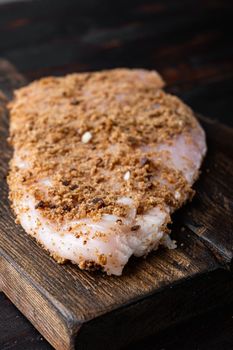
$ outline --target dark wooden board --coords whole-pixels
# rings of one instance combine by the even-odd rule
[[[29,237],[15,223],[7,198],[7,187],[5,179],[8,161],[11,153],[6,143],[8,118],[5,106],[6,101],[1,98],[1,161],[0,252],[0,286],[4,292],[56,349],[86,348],[91,348],[94,344],[96,349],[106,346],[111,339],[111,349],[116,349],[141,339],[223,303],[233,301],[232,290],[233,283],[229,271],[232,258],[233,238],[232,234],[233,222],[232,216],[233,200],[233,171],[232,167],[233,145],[233,130],[202,117],[201,121],[206,131],[209,150],[200,179],[197,184],[197,194],[192,203],[180,211],[174,218],[173,236],[178,242],[178,249],[169,251],[163,250],[150,254],[147,259],[132,259],[126,268],[122,277],[108,277],[99,273],[84,272],[69,264],[62,266],[57,264]],[[24,79],[5,61],[0,61],[2,89],[9,98],[12,89],[24,83]]]
[[[123,350],[175,350],[208,350],[217,350],[221,349],[226,350],[231,350],[233,346],[232,338],[233,326],[233,303],[229,303],[213,309],[206,313],[177,324],[162,331],[161,332],[139,342],[134,342],[130,345],[123,347]],[[1,350],[51,350],[52,348],[34,328],[30,323],[3,294],[0,294],[1,316],[0,326],[1,334],[0,346]],[[109,348],[111,343],[109,342],[107,349]],[[96,349],[92,345],[91,349]],[[87,345],[84,349],[88,349]]]

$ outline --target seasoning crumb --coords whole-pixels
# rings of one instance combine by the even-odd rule
[[[130,171],[127,171],[124,175],[123,179],[126,181],[128,181],[130,178],[130,174],[131,176]]]
[[[71,189],[69,190],[74,190],[78,188],[78,185],[76,184],[71,185],[69,188]]]
[[[82,143],[86,143],[85,144],[89,142],[92,138],[92,136],[91,132],[88,131],[83,134],[81,139]]]
[[[127,139],[130,145],[132,146],[136,146],[138,142],[138,141],[135,137],[129,136],[128,135],[128,139]]]
[[[41,208],[41,209],[45,207],[45,202],[41,200],[42,201],[40,201],[35,205],[35,209],[37,209]]]
[[[63,180],[62,183],[64,186],[68,186],[70,183],[70,181],[68,180]]]
[[[131,227],[131,231],[135,231],[139,230],[141,226],[139,225],[135,225]]]
[[[78,105],[80,103],[76,98],[72,98],[74,99],[71,99],[70,104],[73,105]]]
[[[66,205],[64,205],[63,208],[64,211],[70,211],[71,210],[70,206]]]
[[[143,157],[142,159],[141,157],[140,163],[141,167],[144,167],[147,163],[148,165],[150,161],[149,160],[147,157]]]
[[[98,263],[103,266],[104,265],[108,264],[107,263],[107,259],[106,255],[102,254],[101,253],[98,257]]]
[[[176,200],[179,200],[181,197],[181,195],[179,191],[175,191],[174,196]]]
[[[99,207],[97,208],[101,208],[105,207],[105,203],[103,199],[99,197],[97,197],[93,199],[92,202],[92,203],[97,205]]]

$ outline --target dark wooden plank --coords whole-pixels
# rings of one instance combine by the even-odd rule
[[[153,350],[195,349],[204,350],[208,349],[217,350],[221,348],[225,350],[231,350],[233,346],[232,331],[233,333],[233,323],[232,319],[233,313],[233,304],[229,303],[216,309],[216,308],[204,315],[199,315],[193,319],[193,314],[191,319],[177,324],[165,329],[158,333],[153,331],[153,335],[138,342],[125,347],[124,350],[136,349]],[[4,296],[0,293],[0,308],[1,312],[0,325],[0,346],[1,350],[51,350],[50,346],[43,338],[33,327]],[[213,301],[215,301],[217,295],[213,294]],[[153,308],[150,312],[157,312]],[[195,291],[191,292],[195,295]],[[89,349],[86,345],[85,349]],[[112,339],[109,340],[112,344]]]
[[[232,148],[233,130],[225,127],[219,128],[218,122],[212,122],[206,118],[202,118],[202,122],[207,134],[207,142],[209,150],[207,159],[204,166],[205,176],[202,176],[198,184],[198,193],[189,209],[182,213],[182,218],[185,225],[201,238],[201,239],[212,251],[218,260],[230,268],[233,255],[233,220],[230,213],[233,213],[233,152]],[[220,232],[222,233],[213,235],[213,232]]]
[[[1,350],[5,350],[16,349],[18,350],[23,349],[44,350],[53,349],[48,344],[43,338],[32,326],[18,311],[10,301],[10,300],[5,297],[3,293],[0,293],[0,315],[1,313],[0,322],[0,346]]]
[[[188,280],[184,282],[159,291],[148,299],[145,299],[128,308],[127,312],[123,309],[117,310],[110,314],[105,315],[100,322],[97,318],[83,326],[77,339],[77,350],[79,344],[86,344],[83,348],[91,349],[94,345],[96,350],[107,348],[111,341],[111,349],[122,349],[145,348],[145,338],[153,338],[155,334],[161,334],[165,330],[179,324],[187,323],[191,317],[201,317],[202,311],[206,312],[217,307],[223,303],[229,304],[232,300],[231,291],[233,284],[233,280],[229,278],[229,274],[221,270],[220,270],[200,276],[193,280]],[[151,343],[149,340],[148,345],[150,344],[150,349],[156,349],[156,341]],[[226,298],[222,295],[223,287],[227,294]],[[128,326],[133,323],[133,327]]]
[[[0,58],[0,91],[4,94],[7,99],[11,98],[13,90],[22,86],[26,84],[26,80],[15,68],[15,67],[6,60]],[[3,103],[4,105],[4,97],[2,94]]]
[[[156,333],[151,336],[129,346],[124,346],[123,350],[133,350],[137,349],[150,350],[163,350],[161,349],[172,350],[177,349],[204,350],[208,349],[217,350],[221,348],[225,350],[232,350],[233,344],[232,334],[233,332],[233,323],[232,319],[233,313],[233,303],[227,303],[226,305],[216,308],[205,314],[195,317],[163,330],[159,333]],[[0,332],[1,336],[0,345],[1,350],[51,350],[50,346],[33,327],[4,296],[0,294],[0,308],[1,312],[0,325]],[[85,349],[89,349],[86,345]]]
[[[231,256],[229,236],[229,230],[232,223],[231,209],[228,205],[223,212],[221,203],[214,202],[212,196],[216,190],[224,194],[225,200],[230,201],[232,195],[226,188],[221,176],[231,177],[231,167],[225,167],[220,174],[216,171],[216,164],[222,165],[221,160],[224,156],[224,162],[230,164],[229,148],[224,154],[226,143],[218,139],[219,135],[224,137],[231,147],[232,131],[224,128],[219,124],[215,125],[221,133],[213,133],[213,139],[207,159],[208,164],[214,164],[209,173],[204,171],[197,187],[201,202],[183,210],[190,212],[195,220],[205,228],[200,235],[186,219],[185,211],[175,223],[172,233],[179,243],[179,247],[173,251],[161,250],[152,254],[146,259],[131,259],[121,278],[108,277],[101,274],[84,272],[69,264],[62,266],[57,264],[30,238],[14,222],[7,198],[7,188],[4,178],[7,171],[7,164],[10,154],[6,141],[7,127],[7,116],[3,101],[1,137],[1,188],[0,255],[1,286],[3,290],[15,304],[57,349],[72,349],[76,345],[101,346],[112,340],[116,349],[135,340],[152,334],[168,326],[181,321],[216,304],[216,295],[219,302],[231,299],[230,279],[228,273],[220,272],[223,267],[230,264]],[[5,81],[13,81],[12,66],[5,64],[2,69],[7,77]],[[219,227],[212,222],[213,217],[219,222],[228,220],[229,224],[219,232]],[[205,185],[210,173],[212,178],[218,177],[219,181],[211,186]],[[210,138],[212,124],[205,120]],[[169,299],[171,302],[169,310],[166,305]],[[205,207],[205,217],[201,214]],[[150,309],[158,312],[149,313]],[[198,300],[199,308],[195,308]],[[183,307],[184,299],[187,306]],[[104,338],[101,336],[104,328]],[[172,304],[174,308],[171,313]]]
[[[217,350],[221,349],[226,350],[231,350],[233,347],[233,341],[232,337],[233,329],[233,323],[232,319],[233,311],[233,303],[227,306],[215,309],[205,315],[196,317],[189,321],[186,321],[174,327],[170,327],[156,336],[150,337],[145,340],[133,344],[129,347],[122,348],[125,350],[137,350],[141,349],[148,350],[187,350],[185,349],[194,350]]]

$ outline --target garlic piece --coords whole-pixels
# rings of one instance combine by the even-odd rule
[[[174,196],[176,200],[179,200],[181,197],[181,195],[179,191],[175,191],[175,192]]]
[[[83,134],[81,139],[82,143],[87,143],[92,139],[92,135],[91,132],[88,131]]]
[[[130,171],[127,171],[124,175],[124,177],[123,177],[125,181],[128,181],[130,178]]]

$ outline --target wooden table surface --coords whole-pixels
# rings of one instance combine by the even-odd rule
[[[233,127],[233,49],[231,33],[233,6],[229,1],[139,1],[75,0],[63,1],[57,0],[41,1],[33,2],[19,2],[0,5],[0,57],[8,59],[30,80],[51,74],[64,74],[69,72],[101,69],[121,66],[157,69],[167,81],[167,91],[177,94],[196,111]],[[167,330],[151,339],[146,340],[141,344],[134,345],[134,348],[153,349],[233,349],[233,305],[229,304],[214,310],[203,316]],[[19,312],[4,295],[0,293],[0,350],[13,349],[50,349],[51,347]]]

